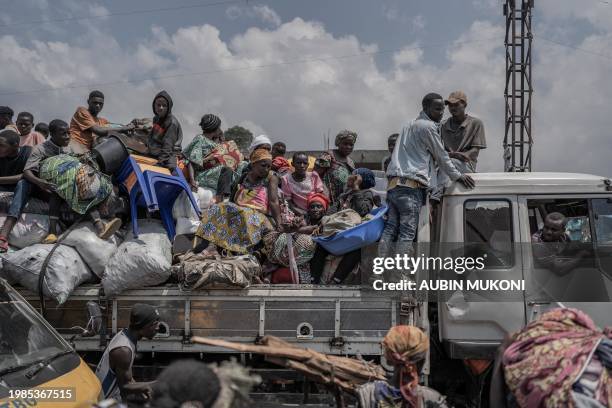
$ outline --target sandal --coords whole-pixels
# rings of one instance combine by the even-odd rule
[[[55,234],[48,234],[42,241],[41,243],[44,244],[54,244],[57,242],[58,238]]]
[[[8,252],[9,248],[9,243],[7,237],[0,235],[0,253],[4,253]]]
[[[106,240],[113,236],[119,229],[120,228],[122,224],[121,219],[117,218],[115,218],[110,221],[104,224],[103,230],[99,232],[98,237],[104,240]]]

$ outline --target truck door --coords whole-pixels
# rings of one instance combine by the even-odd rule
[[[515,245],[520,235],[520,226],[518,219],[517,197],[511,195],[505,196],[453,196],[445,197],[442,222],[443,227],[440,234],[441,248],[445,245],[455,245],[463,250],[486,255],[484,270],[471,272],[470,279],[489,280],[520,280],[522,276],[522,256],[520,246]],[[440,336],[451,358],[492,358],[496,348],[506,335],[522,327],[525,322],[524,300],[522,291],[515,292],[511,298],[505,299],[502,292],[499,297],[482,297],[473,291],[458,291],[447,301],[438,303],[440,324]]]
[[[612,197],[600,195],[579,195],[537,196],[519,196],[519,205],[523,250],[523,261],[526,284],[525,301],[528,321],[535,319],[545,311],[557,307],[570,307],[585,311],[601,328],[612,325],[612,243]],[[542,230],[547,214],[560,213],[565,217],[565,242],[561,244],[532,242],[538,240],[537,232]]]

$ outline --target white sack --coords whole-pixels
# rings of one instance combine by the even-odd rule
[[[169,278],[172,258],[171,245],[165,230],[159,220],[138,220],[139,233],[138,238],[134,238],[131,227],[125,241],[122,243],[106,265],[102,279],[102,283],[106,296],[116,295],[126,290],[158,285],[163,283]]]
[[[9,236],[9,241],[10,245],[21,249],[40,242],[47,236],[49,228],[49,219],[48,215],[26,213],[22,213],[18,221],[15,225]],[[1,216],[0,221],[1,225],[5,222],[6,216]]]
[[[46,298],[50,298],[61,304],[65,302],[76,287],[94,278],[90,270],[75,250],[69,246],[59,245],[53,254],[47,266],[43,286],[43,293]],[[8,273],[11,279],[33,292],[38,293],[39,274],[45,259],[54,245],[50,244],[36,244],[13,253],[8,254],[3,261],[3,270]]]
[[[191,234],[195,234],[197,230],[201,223],[201,221],[196,219],[183,217],[176,218],[175,230],[175,234],[178,235]]]
[[[188,196],[184,191],[177,198],[173,206],[173,217],[176,221],[180,218],[188,218],[198,220],[199,218],[192,206]],[[214,198],[214,194],[212,190],[199,187],[197,193],[192,193],[198,206],[202,210],[207,209],[212,203]]]
[[[99,277],[103,275],[105,266],[117,250],[118,245],[121,243],[121,239],[115,234],[108,240],[99,239],[91,222],[84,222],[74,227],[62,241],[63,244],[73,247],[79,254],[95,275]]]

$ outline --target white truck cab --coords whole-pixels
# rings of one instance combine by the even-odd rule
[[[491,358],[496,348],[505,336],[519,329],[548,309],[562,306],[580,309],[590,315],[599,327],[612,326],[612,190],[610,180],[604,177],[582,174],[533,172],[529,173],[484,173],[472,174],[477,186],[469,191],[457,182],[446,189],[434,224],[436,231],[427,231],[428,224],[421,222],[420,243],[432,239],[441,245],[453,243],[476,243],[490,255],[485,267],[478,275],[489,279],[524,278],[526,287],[522,295],[509,301],[486,301],[475,299],[468,293],[458,293],[447,301],[438,302],[438,337],[451,359]],[[582,246],[583,256],[574,269],[562,276],[539,267],[533,253],[532,235],[542,228],[546,215],[553,212],[561,212],[567,219],[566,233],[570,241]]]

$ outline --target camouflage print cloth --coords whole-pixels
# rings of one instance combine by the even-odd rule
[[[79,214],[84,214],[88,211],[108,198],[112,191],[112,185],[110,177],[100,172],[93,162],[82,163],[77,157],[65,154],[62,154],[45,159],[41,164],[40,169],[40,178],[54,184],[56,188],[55,192],[63,199],[64,199],[72,210]]]

